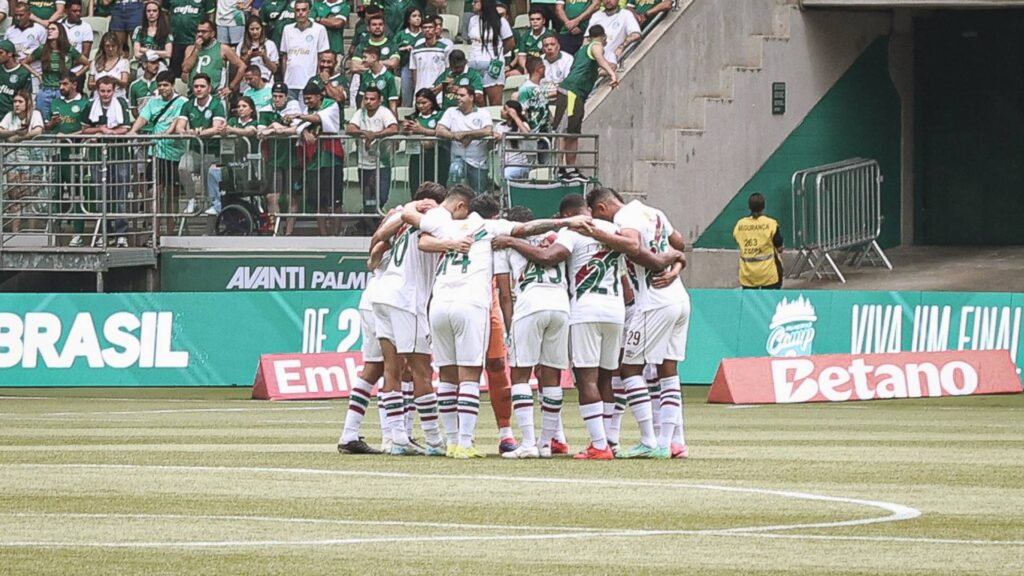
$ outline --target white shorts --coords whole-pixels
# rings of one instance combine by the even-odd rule
[[[383,362],[383,357],[378,338],[374,313],[372,311],[360,309],[362,340],[361,350],[364,362]]]
[[[634,305],[625,306],[625,311],[623,329],[623,336],[625,335],[634,318],[637,307]],[[620,342],[620,349],[624,349],[626,344],[625,341],[625,337],[623,337]]]
[[[434,364],[439,367],[456,365],[457,366],[480,367],[484,365],[490,330],[490,312],[488,308],[466,304],[461,302],[434,302],[431,306],[429,313],[430,333]]]
[[[569,369],[568,353],[569,319],[568,313],[559,311],[540,311],[522,318],[513,320],[510,340],[509,357],[509,366],[522,368],[540,365],[558,369]]]
[[[431,354],[428,320],[425,315],[418,315],[410,311],[385,304],[373,303],[373,310],[378,338],[390,340],[395,346],[399,354],[415,353],[420,354]]]
[[[650,363],[659,365],[667,360],[684,361],[685,357],[690,311],[690,302],[688,294],[683,300],[675,304],[648,311],[637,311],[626,331],[623,364],[638,365]]]
[[[602,323],[590,322],[571,325],[570,331],[572,362],[574,368],[593,368],[597,367],[607,370],[618,370],[623,330],[623,325],[614,323]]]

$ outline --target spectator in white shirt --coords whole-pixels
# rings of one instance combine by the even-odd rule
[[[458,86],[456,90],[458,106],[447,109],[438,124],[436,132],[438,137],[452,140],[451,159],[448,185],[465,182],[478,193],[486,193],[490,188],[488,178],[488,143],[485,139],[490,137],[493,131],[490,113],[475,106],[475,90],[469,86]]]
[[[361,106],[346,127],[346,134],[362,139],[359,143],[359,169],[360,181],[363,197],[364,213],[374,214],[388,202],[391,178],[391,163],[386,141],[381,143],[381,139],[397,134],[399,130],[398,122],[391,110],[382,105],[382,93],[375,85],[364,88]]]
[[[604,0],[604,11],[595,13],[591,18],[588,28],[588,35],[590,29],[596,25],[602,26],[605,31],[607,42],[604,48],[604,54],[607,61],[613,65],[617,65],[625,49],[631,44],[637,42],[641,39],[641,30],[634,14],[630,11],[621,9],[617,0]]]
[[[473,4],[474,14],[470,19],[467,29],[468,37],[471,43],[468,58],[469,67],[479,72],[483,80],[484,93],[488,104],[494,106],[501,105],[505,81],[504,53],[515,48],[515,39],[509,24],[498,12],[495,0],[474,0]]]
[[[289,88],[289,96],[298,99],[309,79],[316,75],[318,58],[321,53],[329,51],[329,42],[326,28],[310,19],[311,0],[296,0],[294,4],[295,22],[284,27],[281,38],[280,53],[280,62],[281,76]]]
[[[60,20],[67,33],[69,41],[79,52],[88,58],[91,54],[92,47],[94,40],[94,31],[91,25],[82,19],[82,7],[81,0],[69,0],[66,4],[66,17]],[[80,65],[72,68],[72,72],[79,73],[81,69]],[[81,91],[81,84],[78,89]]]
[[[560,42],[557,36],[552,35],[545,38],[542,42],[542,47],[545,70],[544,80],[556,86],[556,87],[567,77],[573,62],[573,56],[561,51]]]

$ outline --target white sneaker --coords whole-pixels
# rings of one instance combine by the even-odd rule
[[[197,207],[195,198],[191,198],[188,202],[184,210],[183,209],[183,214],[195,214]]]
[[[105,243],[102,237],[100,237],[95,240],[93,244],[93,247],[99,248],[103,248],[105,247]]]
[[[552,458],[552,450],[550,444],[539,448],[539,458],[543,458],[545,459]]]
[[[128,248],[129,246],[127,238],[123,236],[117,237],[115,246],[118,248]]]
[[[83,239],[81,235],[75,234],[67,246],[72,247],[81,247],[83,244]]]
[[[215,207],[211,206],[206,210],[204,212],[205,215],[209,215],[214,216],[219,214],[220,212]]]
[[[381,451],[386,454],[390,454],[392,450],[394,444],[392,438],[383,438],[381,444]]]
[[[527,447],[523,446],[519,446],[518,448],[512,451],[500,454],[502,458],[511,459],[533,459],[541,457],[538,447],[534,446]],[[550,448],[548,456],[550,458]]]

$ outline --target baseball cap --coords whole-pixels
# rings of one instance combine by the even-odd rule
[[[13,53],[17,50],[14,45],[10,40],[5,39],[0,41],[0,50],[4,51],[8,53]]]
[[[278,82],[273,85],[272,89],[272,93],[279,93],[288,94],[289,90],[288,86],[282,82]]]
[[[319,95],[323,93],[322,87],[318,83],[313,80],[310,80],[305,87],[303,91],[303,95]]]

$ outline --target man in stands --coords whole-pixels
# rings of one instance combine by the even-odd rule
[[[383,103],[397,118],[400,95],[394,74],[381,63],[379,46],[367,46],[363,52],[363,63],[367,69],[360,74],[358,85],[357,106],[361,106],[362,96],[367,88],[374,87],[380,91]]]
[[[468,63],[465,53],[461,50],[452,50],[448,56],[449,67],[442,72],[434,81],[432,88],[435,94],[439,94],[441,98],[439,101],[443,110],[458,106],[458,99],[456,93],[457,88],[463,86],[472,88],[474,95],[474,103],[478,106],[484,106],[483,83],[481,75],[475,70],[468,68]]]
[[[586,100],[596,84],[600,70],[604,70],[609,77],[612,88],[617,87],[619,82],[615,68],[604,57],[605,32],[601,26],[591,26],[589,33],[589,40],[574,57],[573,64],[568,75],[558,88],[554,124],[556,131],[574,134],[581,134]],[[575,166],[578,139],[574,137],[562,138],[562,147],[565,152],[565,167],[559,169],[559,177],[565,180],[587,181]]]
[[[321,24],[314,22],[310,19],[311,0],[296,0],[294,5],[295,22],[284,27],[282,34],[280,48],[280,72],[282,80],[288,85],[290,97],[298,99],[310,78],[316,74],[319,55],[330,50],[327,31]]]
[[[511,73],[516,74],[524,74],[528,73],[526,66],[527,57],[539,57],[543,54],[542,45],[544,38],[555,35],[547,28],[548,22],[544,15],[544,11],[534,7],[529,13],[529,20],[530,28],[522,32],[517,38],[516,53],[516,60]]]
[[[605,50],[604,55],[610,64],[617,65],[625,49],[631,44],[640,41],[641,37],[640,27],[635,17],[631,11],[620,9],[618,0],[604,0],[604,11],[596,13],[590,21],[590,26],[601,26],[606,34]]]
[[[288,85],[278,81],[272,88],[271,110],[259,113],[259,122],[262,128],[258,132],[261,139],[270,139],[267,144],[269,173],[265,181],[267,193],[268,212],[273,216],[277,215],[282,191],[288,199],[288,210],[295,214],[300,208],[300,195],[296,192],[296,188],[301,191],[302,176],[298,169],[295,152],[296,141],[289,136],[295,136],[295,128],[301,123],[297,118],[302,112],[302,106],[295,100],[290,98]],[[295,218],[287,218],[284,235],[291,235],[294,229]]]
[[[200,176],[205,177],[211,164],[219,159],[220,151],[220,137],[226,124],[227,115],[222,99],[212,96],[212,82],[208,75],[201,73],[194,76],[192,83],[192,90],[194,97],[183,105],[171,133],[194,136],[188,140],[188,151],[182,156],[179,168],[181,182],[189,198],[184,214],[195,214],[197,209],[197,198]]]
[[[398,134],[399,126],[393,112],[383,104],[381,91],[375,86],[369,86],[364,91],[361,107],[353,116],[346,127],[346,133],[350,136],[361,138],[358,143],[359,157],[358,161],[359,177],[363,200],[363,214],[374,214],[387,203],[390,195],[391,175],[391,144],[382,139]],[[365,222],[361,222],[359,226],[366,228]]]
[[[472,189],[479,193],[485,193],[490,187],[488,179],[488,143],[484,140],[493,134],[491,115],[475,105],[475,92],[470,86],[459,86],[457,90],[458,106],[447,109],[438,124],[436,133],[438,137],[452,140],[451,163],[449,173],[449,182],[457,182],[466,181]]]
[[[517,99],[523,107],[524,117],[532,132],[539,133],[550,132],[551,113],[549,106],[549,99],[547,87],[544,83],[545,66],[542,58],[530,57],[526,61],[526,68],[529,76],[527,81],[523,83],[518,92]]]
[[[212,79],[212,91],[216,91],[219,98],[226,98],[232,93],[236,92],[244,77],[246,66],[236,53],[229,45],[222,43],[217,40],[214,26],[211,22],[204,20],[197,25],[195,42],[187,48],[182,66],[183,74],[187,74],[191,82],[198,74],[203,74]],[[234,77],[228,82],[229,64],[235,68]]]
[[[780,254],[783,249],[783,238],[777,221],[765,215],[765,200],[762,194],[754,192],[748,199],[749,215],[739,220],[733,229],[733,236],[737,243],[740,251],[739,280],[743,289],[781,289],[783,278]]]
[[[149,133],[154,134],[173,133],[186,99],[174,92],[175,76],[169,71],[164,71],[157,74],[157,97],[149,99],[141,109],[129,133]],[[175,191],[178,181],[178,167],[185,149],[176,139],[157,139],[151,149],[151,153],[155,158],[155,174],[149,175],[156,183],[157,196],[160,202],[160,212],[177,212],[177,197]],[[173,234],[173,218],[164,218],[165,234]]]
[[[208,20],[210,16],[216,12],[216,0],[164,0],[164,6],[170,13],[171,34],[173,38],[172,53],[170,63],[170,70],[175,77],[181,76],[183,63],[186,50],[196,42],[196,37],[200,23]]]
[[[262,76],[262,71],[258,65],[252,64],[246,68],[244,78],[248,87],[243,93],[243,95],[252,99],[256,109],[257,114],[263,113],[271,110],[273,97],[272,88]]]
[[[558,19],[563,25],[560,37],[562,49],[571,55],[575,55],[584,42],[589,19],[591,15],[601,9],[601,0],[557,0],[556,5]]]
[[[421,27],[422,38],[416,42],[410,54],[409,65],[413,75],[414,94],[425,88],[433,88],[435,80],[444,72],[448,61],[448,56],[452,49],[452,44],[450,40],[441,37],[442,28],[440,16],[424,17]]]
[[[160,67],[160,61],[145,59],[141,62],[140,67],[142,74],[129,85],[128,92],[128,99],[133,111],[133,116],[138,117],[139,112],[150,98],[157,96],[157,77]]]
[[[633,13],[641,27],[645,26],[649,22],[658,14],[671,10],[673,4],[672,0],[628,0],[625,8]]]
[[[123,98],[115,97],[115,80],[110,76],[100,78],[97,83],[96,95],[87,111],[82,114],[82,134],[122,135],[128,133],[132,125],[131,108]],[[131,168],[129,150],[123,140],[106,140],[110,145],[107,156],[109,163],[105,173],[108,184],[108,202],[105,209],[109,212],[123,214],[127,213],[127,198],[131,174]],[[108,233],[116,236],[116,247],[126,249],[129,245],[126,235],[128,231],[128,221],[122,217],[108,221]],[[102,167],[96,164],[92,169],[93,182],[103,182]],[[94,150],[93,162],[99,160],[99,150]],[[102,245],[102,238],[95,245]]]
[[[628,403],[641,431],[641,442],[632,448],[618,453],[618,457],[664,459],[688,456],[682,424],[682,398],[677,366],[685,357],[690,307],[689,296],[678,276],[685,261],[681,249],[685,246],[682,237],[672,226],[663,212],[635,200],[626,205],[618,193],[608,188],[597,188],[588,193],[587,203],[594,218],[614,222],[620,229],[619,235],[612,235],[596,227],[591,229],[593,238],[622,253],[629,259],[628,270],[637,289],[634,315],[626,331],[621,373]],[[647,363],[655,364],[660,382],[660,434],[655,437],[651,401],[643,370]]]
[[[346,102],[348,94],[346,87],[348,84],[346,76],[343,73],[337,72],[337,55],[331,51],[319,54],[317,74],[312,80],[322,88],[326,97],[334,100],[343,111],[346,106]]]
[[[32,92],[32,73],[19,62],[15,45],[9,40],[0,40],[0,119],[12,110],[13,95],[21,91]]]
[[[561,51],[560,42],[557,36],[552,35],[543,39],[542,44],[542,56],[545,66],[545,80],[557,87],[568,75],[573,63],[573,57],[565,52]]]

